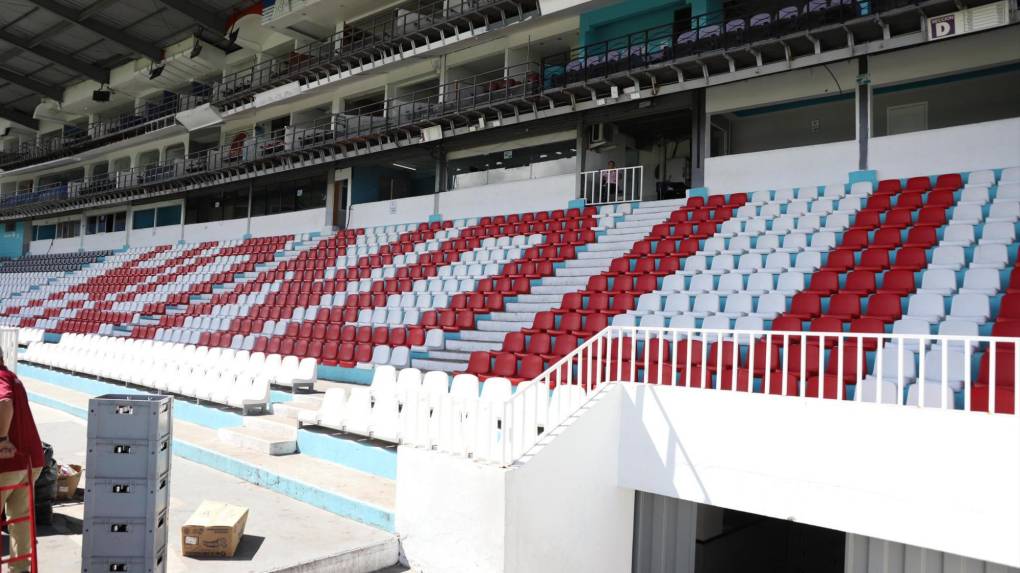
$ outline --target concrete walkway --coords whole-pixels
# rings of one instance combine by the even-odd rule
[[[258,572],[296,570],[305,571],[374,571],[394,563],[397,556],[397,542],[395,536],[292,499],[207,467],[175,456],[172,467],[170,517],[170,549],[168,553],[168,572]],[[203,499],[208,499],[247,506],[250,510],[245,536],[234,558],[205,560],[182,557],[180,553],[180,527]],[[80,570],[82,502],[63,503],[55,508],[55,525],[40,532],[41,573],[49,573]],[[53,444],[58,462],[84,464],[86,427],[84,420],[52,408],[33,403],[32,408],[43,439]],[[175,438],[187,433],[189,440],[201,441],[199,434],[207,434],[209,440],[215,440],[215,432],[198,428],[185,429],[181,421],[175,424]],[[305,476],[324,485],[335,485],[351,476],[313,475]],[[311,472],[339,467],[323,461],[323,468],[301,468]],[[34,381],[26,381],[26,387],[42,384],[49,390],[64,390]],[[278,461],[292,464],[294,456],[288,456]],[[393,492],[374,492],[390,499]]]

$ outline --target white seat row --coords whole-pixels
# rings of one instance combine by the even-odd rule
[[[386,441],[431,447],[454,453],[469,453],[481,458],[489,457],[498,445],[498,429],[501,425],[504,404],[513,397],[514,389],[509,380],[502,378],[488,378],[483,384],[472,374],[459,374],[452,378],[445,372],[423,372],[415,368],[396,369],[390,366],[378,366],[369,388],[328,389],[319,409],[299,412],[299,420],[302,424],[316,425]],[[585,401],[585,393],[582,387],[561,385],[550,393],[543,383],[535,394],[535,418],[539,427],[551,427],[559,424]],[[537,383],[525,382],[518,391]]]
[[[285,357],[225,349],[140,340],[73,334],[64,336],[58,344],[35,343],[29,346],[23,359],[35,363],[112,379],[239,408],[245,413],[255,410],[264,411],[268,410],[270,385],[274,383],[293,387],[314,385],[316,362],[312,359],[299,360],[292,356]]]

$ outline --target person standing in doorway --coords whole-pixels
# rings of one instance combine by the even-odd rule
[[[41,441],[30,409],[26,391],[17,376],[6,367],[2,352],[0,352],[0,486],[10,486],[24,483],[27,478],[33,486],[41,471],[44,459]],[[8,520],[29,515],[29,495],[25,487],[16,489],[0,491],[0,502]],[[26,521],[8,525],[10,538],[11,556],[15,557],[31,552],[30,524]],[[24,573],[31,569],[27,559],[10,563],[10,573]],[[31,462],[31,475],[26,471],[27,461]]]
[[[602,188],[608,202],[614,202],[619,201],[618,190],[618,173],[615,162],[616,161],[610,160],[607,165],[606,169],[602,173]]]

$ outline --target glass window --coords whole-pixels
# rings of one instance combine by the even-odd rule
[[[181,221],[181,205],[174,205],[172,206],[161,207],[156,210],[156,218],[155,225],[158,227],[179,225]]]
[[[155,209],[146,209],[144,210],[133,211],[132,229],[141,229],[152,228],[155,223]]]

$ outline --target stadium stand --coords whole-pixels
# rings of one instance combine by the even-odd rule
[[[966,185],[959,173],[847,185],[830,185],[626,205],[353,230],[298,241],[289,236],[159,247],[118,255],[80,269],[46,289],[16,298],[4,311],[8,325],[142,338],[129,347],[115,339],[100,348],[109,353],[152,352],[152,361],[165,360],[162,353],[197,347],[217,348],[238,365],[230,384],[264,367],[258,382],[294,388],[311,387],[318,365],[363,368],[378,366],[466,372],[472,380],[495,378],[516,384],[533,379],[606,326],[866,333],[976,335],[1011,332],[1015,308],[1002,289],[1017,262],[1016,227],[1020,214],[1014,207],[1020,189],[1006,169],[1000,182],[992,172],[972,172]],[[822,353],[811,339],[802,364],[796,340],[785,353],[779,340],[757,352],[775,355],[769,371],[748,372],[746,361],[717,363],[715,346],[691,365],[698,380],[702,368],[721,381],[736,373],[742,387],[752,380],[759,391],[767,374],[772,392],[799,394],[795,373],[807,373],[809,395],[875,397],[875,376],[858,365],[874,364],[876,348],[846,345],[837,353],[830,342]],[[910,381],[933,386],[926,399],[940,401],[942,350],[938,347],[904,349]],[[961,347],[950,346],[950,402],[959,402],[966,366]],[[988,382],[980,372],[989,358],[987,352],[972,355],[973,400],[985,404]],[[659,357],[653,380],[668,378],[669,354]],[[886,369],[895,366],[896,342],[884,346]],[[905,387],[907,404],[918,402],[918,385]],[[997,353],[1000,363],[1012,360],[1011,348]],[[222,392],[200,396],[229,404]],[[91,337],[73,344],[101,344],[102,338]],[[43,356],[48,345],[34,347],[32,357]],[[140,385],[163,389],[157,378]],[[895,400],[895,389],[886,388],[885,400]],[[1003,393],[1001,407],[1013,402]]]

